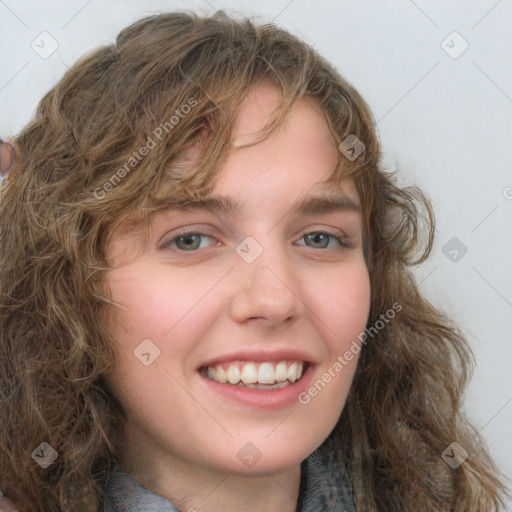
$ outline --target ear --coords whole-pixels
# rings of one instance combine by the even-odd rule
[[[3,140],[4,139],[0,138],[0,179],[5,179],[14,167],[15,162],[16,158],[16,151],[14,146],[11,142]]]
[[[19,512],[19,510],[12,502],[12,501],[7,498],[0,492],[0,512]]]

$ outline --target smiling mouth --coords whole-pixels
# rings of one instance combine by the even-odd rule
[[[221,384],[228,384],[241,386],[249,388],[266,390],[283,388],[293,384],[300,380],[309,367],[309,363],[301,361],[284,361],[268,362],[234,361],[227,363],[220,363],[213,366],[203,366],[198,370],[202,375]]]

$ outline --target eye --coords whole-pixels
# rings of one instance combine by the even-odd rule
[[[333,233],[330,233],[326,231],[315,231],[308,233],[304,234],[301,238],[309,241],[314,245],[309,245],[309,247],[320,249],[336,248],[331,245],[331,241],[341,247],[349,248],[349,245],[340,237]]]
[[[192,252],[209,247],[208,240],[214,240],[212,236],[203,233],[192,231],[187,231],[179,234],[168,241],[162,244],[161,249],[168,249],[186,252]],[[341,247],[347,248],[351,247],[342,238],[335,234],[322,230],[320,231],[315,231],[304,234],[301,238],[305,240],[308,247],[316,249],[333,249]],[[222,244],[218,241],[216,245]]]
[[[164,243],[161,247],[163,249],[167,248],[180,250],[181,251],[192,252],[198,249],[204,248],[209,244],[201,244],[201,239],[212,239],[212,237],[208,235],[201,233],[191,231],[187,232],[181,233],[170,240]]]

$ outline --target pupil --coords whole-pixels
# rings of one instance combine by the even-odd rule
[[[184,243],[187,248],[196,248],[198,239],[197,235],[189,235],[182,237],[182,239]]]
[[[322,233],[318,233],[316,234],[310,235],[313,240],[314,243],[317,244],[321,243],[321,239],[323,238],[325,240],[326,235]]]

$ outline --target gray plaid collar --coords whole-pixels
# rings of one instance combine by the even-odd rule
[[[356,512],[349,490],[345,466],[334,450],[329,450],[325,444],[307,458],[302,464],[301,494],[299,500],[298,511],[303,512]],[[117,466],[109,479],[103,512],[179,512],[170,501],[142,487]]]

